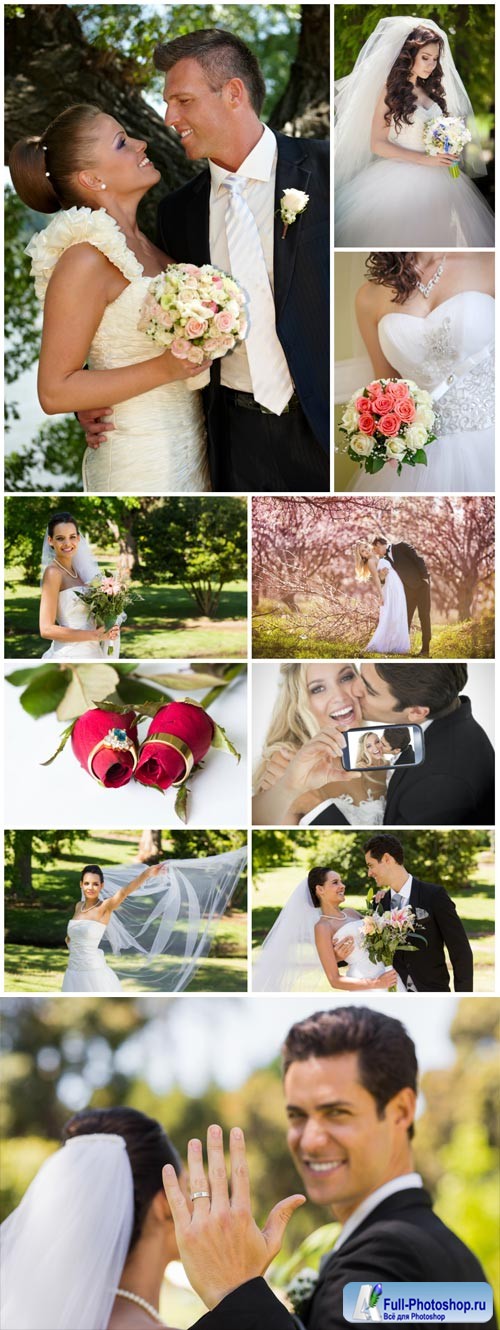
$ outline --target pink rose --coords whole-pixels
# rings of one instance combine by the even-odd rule
[[[394,401],[394,411],[398,418],[402,421],[411,423],[415,419],[416,413],[416,407],[410,397]]]
[[[367,388],[367,393],[370,398],[372,398],[376,396],[383,391],[382,384],[378,381],[373,381]]]
[[[191,317],[188,321],[185,327],[185,334],[187,338],[194,339],[201,337],[207,328],[207,323],[199,318]]]
[[[234,316],[229,310],[222,310],[214,316],[213,323],[222,333],[229,333],[234,323]]]
[[[212,279],[213,285],[219,287],[223,285],[223,281],[222,277],[213,277]]]
[[[189,341],[184,338],[176,337],[173,342],[170,349],[173,355],[178,358],[186,358],[191,348]]]
[[[355,403],[356,409],[359,413],[363,414],[372,410],[371,402],[369,398],[365,396],[362,396],[357,399]]]
[[[359,417],[358,426],[361,432],[367,435],[373,435],[376,427],[372,414],[365,413]]]
[[[403,381],[399,380],[391,385],[391,391],[395,400],[400,400],[409,397],[409,388]]]
[[[372,409],[380,415],[384,415],[394,407],[394,399],[392,395],[388,390],[375,396],[372,403]]]
[[[200,270],[198,266],[191,263],[184,263],[178,266],[187,274],[199,276],[201,275]]]
[[[377,426],[378,430],[386,437],[390,437],[398,434],[399,427],[400,423],[395,413],[396,412],[389,412],[380,419]]]

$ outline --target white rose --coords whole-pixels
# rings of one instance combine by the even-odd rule
[[[405,443],[407,448],[411,451],[415,451],[425,446],[427,439],[427,430],[422,424],[412,423],[407,429],[405,437]]]
[[[422,426],[428,430],[431,428],[434,422],[434,413],[430,407],[426,406],[418,406],[414,420],[412,423],[413,425]]]
[[[309,194],[294,188],[290,188],[283,191],[281,202],[281,208],[295,217],[300,213],[304,211],[309,201]]]
[[[386,447],[388,456],[394,458],[398,458],[404,455],[405,451],[405,442],[402,438],[396,437],[391,437],[386,440]]]
[[[354,431],[357,429],[359,416],[354,404],[350,402],[347,406],[342,417],[342,423],[348,431]]]
[[[349,446],[360,456],[370,456],[374,447],[374,441],[372,437],[359,433],[349,440]]]

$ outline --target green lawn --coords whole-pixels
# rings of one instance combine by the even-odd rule
[[[365,655],[363,641],[354,637],[335,637],[330,641],[328,627],[328,617],[326,613],[321,637],[317,637],[317,605],[315,609],[315,628],[311,630],[307,608],[296,614],[289,611],[267,611],[264,605],[263,612],[255,613],[252,622],[252,645],[254,657],[261,658],[351,659]],[[434,625],[429,657],[436,659],[456,659],[494,657],[494,620],[491,616],[480,622],[469,620],[453,625]],[[411,636],[411,655],[416,657],[422,648],[421,628],[413,626]],[[390,659],[390,655],[370,653],[371,658]]]
[[[92,862],[123,864],[132,861],[137,844],[137,836],[126,833],[113,836],[96,833],[84,834],[75,842],[71,852],[33,872],[33,879],[36,895],[33,901],[11,902],[7,890],[5,902],[5,991],[19,993],[33,992],[42,993],[59,992],[67,962],[67,950],[64,942],[67,924],[73,912],[78,893],[79,872],[83,864]],[[247,916],[244,909],[233,908],[217,925],[209,955],[200,960],[185,991],[190,992],[234,992],[247,990]],[[121,965],[126,965],[131,977],[122,981],[125,993],[138,991],[132,975],[137,965],[131,958],[122,958]],[[106,961],[113,968],[117,968],[117,959],[107,952]],[[161,986],[148,990],[161,993]],[[163,957],[161,963],[163,970],[167,959]],[[169,963],[175,968],[176,963],[173,957]]]
[[[494,944],[495,910],[495,867],[489,852],[479,851],[476,872],[470,888],[452,892],[456,907],[472,947],[474,956],[474,986],[476,992],[493,992],[495,987]],[[252,944],[255,955],[301,876],[306,876],[310,862],[310,850],[297,847],[296,864],[262,873],[253,884],[252,932]],[[349,891],[347,903],[362,914],[365,910],[365,895]]]
[[[121,633],[121,657],[130,659],[151,658],[239,658],[247,655],[247,591],[245,582],[228,583],[222,593],[216,614],[210,619],[201,615],[193,599],[178,585],[144,584],[133,582],[130,587],[143,597],[130,607],[128,620]],[[9,569],[5,593],[5,656],[12,659],[40,658],[51,643],[42,641],[38,633],[39,587],[27,587],[18,569]]]

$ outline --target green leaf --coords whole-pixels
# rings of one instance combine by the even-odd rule
[[[16,670],[5,678],[15,686],[21,686],[30,682],[32,678],[36,677],[40,678],[52,673],[56,674],[60,674],[60,668],[56,665],[48,664],[44,666],[37,666],[24,669]]]
[[[64,748],[68,739],[72,733],[73,730],[76,723],[76,719],[63,731],[60,742],[55,752],[51,757],[41,764],[43,766],[49,766]]]
[[[119,679],[118,671],[109,664],[94,663],[86,665],[78,665],[73,668],[71,682],[67,691],[57,709],[58,720],[69,720],[79,716],[91,708],[97,706],[113,692]]]
[[[155,701],[157,710],[168,701],[172,700],[169,696],[165,697],[149,684],[142,681],[139,677],[132,678],[120,679],[116,687],[116,692],[122,700],[127,702],[134,706],[138,705],[143,702]]]
[[[419,449],[414,453],[415,462],[423,465],[427,466],[428,462],[426,453],[424,449]]]
[[[50,668],[49,674],[37,670],[36,675],[28,685],[20,699],[23,709],[34,718],[39,718],[57,709],[61,702],[68,688],[68,683],[71,679],[71,673],[66,670],[61,670]]]
[[[220,676],[206,672],[183,671],[175,674],[155,675],[155,682],[168,688],[172,688],[176,690],[194,690],[198,688],[211,687],[215,685],[220,686],[222,681]]]
[[[240,761],[241,755],[232,743],[228,738],[223,727],[219,726],[217,723],[213,722],[215,726],[214,734],[211,743],[211,747],[225,751],[235,756],[238,762]]]
[[[188,797],[190,792],[186,783],[183,783],[178,789],[176,794],[175,805],[174,805],[176,814],[184,824],[187,824],[188,817],[187,819]]]

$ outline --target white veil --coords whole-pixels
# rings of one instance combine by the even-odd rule
[[[112,915],[103,940],[120,959],[113,967],[126,988],[159,989],[164,992],[178,992],[186,987],[198,962],[209,950],[217,922],[224,913],[233,895],[246,862],[246,847],[202,859],[170,859],[163,864],[161,873],[148,880],[127,898]],[[100,899],[106,899],[145,872],[145,864],[135,864],[104,870],[104,884],[100,892]]]
[[[482,159],[479,136],[475,127],[472,105],[454,62],[446,33],[431,19],[405,15],[381,19],[362,48],[350,74],[335,84],[335,187],[341,186],[368,166],[374,158],[370,144],[371,128],[375,110],[390,71],[410,32],[417,27],[425,27],[436,33],[444,43],[441,62],[448,115],[464,117],[473,139],[464,151],[465,168],[470,175],[485,175],[487,170]]]
[[[134,1203],[132,1172],[124,1140],[121,1136],[101,1133],[74,1137],[45,1161],[19,1205],[0,1227],[0,1239],[2,1275],[0,1287],[0,1325],[7,1330],[102,1330],[107,1326],[127,1255],[133,1227]]]
[[[99,565],[92,554],[88,543],[84,536],[80,535],[78,548],[72,560],[73,566],[84,584],[91,582],[94,577],[98,576],[100,572]],[[41,579],[42,581],[46,568],[54,562],[55,556],[55,550],[49,545],[48,528],[45,533],[42,549],[41,564]]]
[[[265,992],[316,991],[330,987],[319,958],[315,942],[314,929],[321,916],[320,908],[313,905],[306,878],[296,888],[282,910],[265,940],[260,954],[253,966],[253,992]]]

